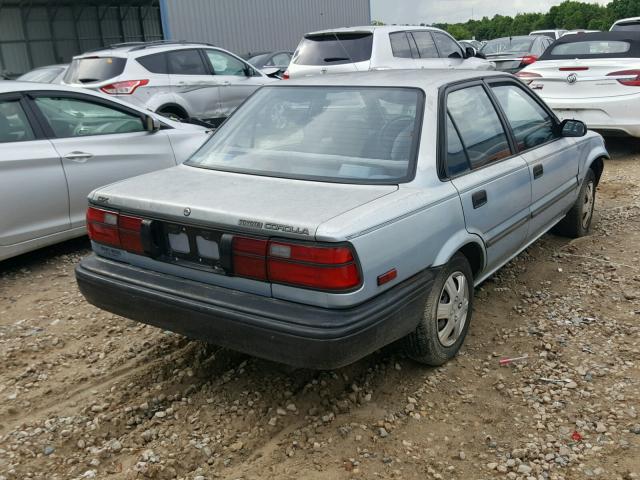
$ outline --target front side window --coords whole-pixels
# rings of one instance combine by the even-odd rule
[[[207,56],[211,64],[215,74],[218,75],[245,76],[246,65],[242,62],[234,57],[222,52],[214,50],[205,50]]]
[[[447,109],[452,120],[455,124],[467,153],[472,168],[478,168],[512,155],[505,132],[498,115],[489,97],[482,86],[475,86],[454,91],[447,96]]]
[[[145,130],[143,120],[138,116],[97,103],[68,97],[50,97],[40,96],[35,98],[35,102],[51,127],[56,137],[61,138],[123,133],[141,132]]]
[[[396,32],[394,33],[390,33],[389,36],[392,52],[394,57],[399,58],[412,58],[413,56],[412,52],[406,32]]]
[[[394,87],[358,87],[292,86],[288,87],[263,87],[246,102],[187,163],[192,166],[227,171],[285,178],[353,183],[391,184],[406,181],[411,177],[415,160],[422,113],[423,93],[417,89]]]
[[[355,32],[353,33],[330,33],[308,36],[303,39],[295,53],[293,59],[293,63],[300,65],[335,65],[362,62],[370,60],[372,51],[373,39],[373,34],[369,32]]]
[[[0,101],[0,143],[34,140],[35,136],[25,113],[21,105],[19,100],[12,100],[8,101]]]
[[[197,49],[184,49],[167,52],[167,60],[169,73],[176,75],[208,75],[209,73]]]
[[[463,57],[462,51],[458,44],[451,38],[447,35],[439,32],[433,32],[433,36],[441,57],[446,58],[458,58],[462,59]]]
[[[519,87],[514,85],[500,85],[491,87],[505,114],[513,132],[518,150],[523,151],[548,142],[557,137],[555,130],[555,123],[551,117],[538,103]]]
[[[437,58],[439,57],[437,48],[430,32],[426,31],[413,31],[412,34],[417,46],[420,58]]]

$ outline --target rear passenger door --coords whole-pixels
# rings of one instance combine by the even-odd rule
[[[2,211],[0,218],[0,246],[7,246],[61,232],[70,228],[69,217],[67,184],[59,155],[41,131],[37,122],[33,121],[33,116],[28,117],[29,107],[26,101],[20,94],[0,95],[0,204]]]
[[[68,186],[69,212],[72,228],[84,225],[88,194],[95,188],[134,176],[176,165],[175,160],[168,136],[163,131],[147,132],[141,113],[110,101],[80,93],[41,91],[29,93],[34,98],[31,104],[52,144],[62,160],[62,165]]]
[[[186,103],[189,116],[204,120],[207,120],[220,117],[220,88],[221,80],[212,74],[202,54],[200,49],[180,49],[167,52],[167,61],[172,92]]]
[[[531,225],[528,239],[533,240],[550,228],[556,222],[561,219],[574,202],[577,195],[579,160],[575,139],[561,136],[558,122],[554,116],[535,94],[517,82],[503,79],[488,82],[512,130],[515,144],[519,154],[526,160],[532,180],[532,198]]]
[[[219,117],[226,117],[232,113],[247,97],[268,80],[257,72],[254,68],[235,57],[219,50],[209,49],[204,49],[205,55],[209,64],[209,68],[214,74],[220,86],[219,91],[220,104]]]
[[[487,253],[485,271],[493,271],[523,248],[526,240],[530,213],[531,189],[528,165],[521,156],[514,154],[512,144],[504,124],[492,101],[488,88],[480,81],[445,89],[443,128],[445,132],[447,149],[444,165],[445,173],[458,191],[461,199],[467,231],[480,236],[484,241]]]
[[[416,64],[416,68],[420,68],[437,69],[448,68],[448,62],[440,56],[431,32],[426,30],[410,31],[410,35],[413,39],[417,48],[418,56],[415,60]]]

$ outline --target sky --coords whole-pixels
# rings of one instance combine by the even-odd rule
[[[490,18],[497,14],[513,16],[518,13],[533,12],[547,12],[551,6],[560,4],[564,0],[370,0],[372,20],[379,20],[389,24],[450,23],[464,22],[472,18],[479,19],[485,16]],[[611,0],[590,0],[594,3],[607,4]]]

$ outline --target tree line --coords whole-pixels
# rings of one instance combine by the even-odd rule
[[[640,16],[640,0],[613,0],[605,6],[571,0],[567,0],[559,5],[553,7],[546,13],[521,13],[513,17],[509,16],[497,15],[491,18],[485,16],[480,20],[470,20],[466,22],[453,24],[439,23],[432,25],[447,31],[458,39],[466,39],[475,38],[479,40],[485,40],[502,37],[520,35],[526,35],[535,30],[550,29],[589,29],[607,31],[616,20],[629,17]],[[381,22],[372,22],[377,25]]]

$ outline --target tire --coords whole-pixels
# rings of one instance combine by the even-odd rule
[[[178,109],[174,107],[160,107],[156,113],[172,120],[180,122],[184,121],[188,118],[186,114]]]
[[[590,229],[592,221],[595,202],[596,188],[596,179],[594,171],[589,169],[586,174],[576,201],[567,214],[555,227],[554,233],[573,238],[577,238],[587,235]]]
[[[471,320],[473,304],[473,275],[468,261],[463,254],[457,253],[439,272],[426,299],[422,318],[415,331],[404,338],[404,350],[409,357],[421,363],[432,366],[438,366],[445,363],[456,355],[465,339]],[[460,298],[458,302],[452,302],[449,292],[456,290]],[[446,308],[440,305],[452,304],[446,313]],[[445,334],[450,324],[450,335]],[[437,318],[439,309],[441,318]],[[464,278],[464,285],[459,284]],[[450,316],[443,318],[445,313]]]

